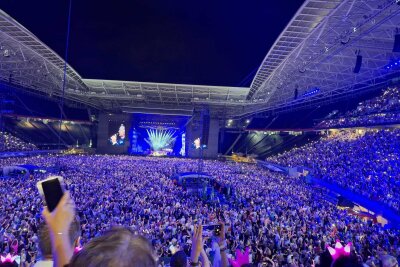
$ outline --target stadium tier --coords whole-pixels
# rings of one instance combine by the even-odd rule
[[[0,148],[0,152],[15,151],[31,151],[37,149],[35,145],[30,143],[25,142],[18,138],[6,132],[0,132],[0,141],[1,145]]]
[[[400,117],[399,113],[400,107],[399,91],[397,87],[389,87],[384,90],[380,96],[360,102],[356,109],[349,111],[342,115],[336,113],[332,118],[326,119],[317,125],[318,128],[334,128],[353,127],[372,126],[376,125],[397,124],[400,122]]]
[[[399,165],[400,131],[397,129],[386,129],[384,130],[372,129],[370,130],[352,130],[334,133],[309,144],[269,158],[266,160],[286,166],[304,166],[312,169],[313,174],[319,177],[348,188],[352,191],[365,195],[372,199],[377,199],[400,212],[400,183],[398,176],[400,172]]]

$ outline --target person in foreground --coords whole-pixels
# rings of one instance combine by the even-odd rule
[[[40,228],[39,233],[39,239],[38,246],[42,256],[40,260],[35,263],[34,267],[49,267],[53,266],[53,262],[52,249],[49,230],[47,225],[43,223]],[[72,242],[71,245],[73,249],[79,247],[81,230],[78,220],[74,219],[69,228],[69,238]]]
[[[173,267],[201,266],[204,267],[210,267],[210,263],[208,258],[204,250],[203,228],[201,224],[200,226],[195,226],[192,238],[192,247],[191,251],[190,258],[187,257],[185,252],[181,250],[174,253],[171,259],[170,266]]]
[[[87,266],[119,266],[123,267],[134,266],[153,267],[157,266],[157,259],[150,244],[146,238],[135,235],[128,229],[120,227],[113,228],[101,236],[93,239],[85,245],[83,249],[73,255],[74,251],[68,234],[75,215],[75,205],[67,190],[54,211],[50,213],[46,206],[42,214],[48,227],[52,246],[54,266],[58,267],[69,266],[78,266],[82,267]]]
[[[150,244],[146,238],[133,234],[129,229],[121,227],[116,227],[111,229],[101,236],[93,239],[86,244],[83,249],[74,255],[73,256],[68,266],[78,267],[79,266],[104,266],[108,267],[115,266],[127,267],[131,266],[148,267],[157,266],[157,259]]]
[[[68,191],[66,191],[55,209],[50,213],[47,207],[44,207],[42,214],[48,227],[52,247],[54,266],[59,266],[61,267],[67,265],[72,257],[73,253],[73,247],[71,246],[71,242],[69,234],[70,228],[71,225],[75,216],[75,205],[73,200],[72,200]]]
[[[67,190],[54,211],[50,213],[46,206],[42,214],[47,224],[52,246],[54,266],[59,267],[67,266],[71,267],[100,266],[111,267],[116,266],[127,267],[131,266],[150,267],[156,267],[158,259],[149,241],[144,237],[135,234],[127,228],[121,227],[114,227],[101,236],[93,239],[86,244],[83,249],[74,254],[73,246],[71,245],[69,232],[75,217],[75,205]],[[203,232],[202,226],[194,226],[194,232],[192,238],[192,244],[191,254],[188,266],[199,266],[201,261],[202,267],[210,267],[209,259],[204,251]]]
[[[193,266],[210,267],[211,265],[210,261],[204,249],[204,244],[205,240],[203,236],[203,226],[199,225],[194,227],[192,239],[192,247],[191,251],[190,258],[187,257],[185,252],[181,250],[172,255],[170,265],[170,267],[182,267]],[[217,241],[217,248],[220,254],[217,260],[214,255],[214,258],[213,266],[220,267],[228,267],[229,265],[228,259],[226,253],[227,248],[225,236],[225,224],[222,222],[220,222],[221,228],[219,235],[215,237]]]

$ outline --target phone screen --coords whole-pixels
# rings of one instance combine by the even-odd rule
[[[56,208],[64,193],[63,192],[59,179],[55,178],[56,179],[53,179],[42,182],[42,186],[43,192],[48,210],[51,212]]]

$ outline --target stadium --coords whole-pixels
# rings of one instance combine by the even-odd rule
[[[237,267],[258,266],[372,266],[399,267],[400,254],[400,2],[396,0],[332,0],[175,2],[161,1],[40,1],[5,0],[0,5],[0,266],[8,266],[105,266]]]

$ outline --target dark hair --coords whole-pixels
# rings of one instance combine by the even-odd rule
[[[332,263],[333,260],[331,255],[329,254],[328,250],[325,250],[324,252],[320,254],[320,264],[317,266],[324,267],[330,267]]]
[[[11,262],[13,263],[8,262],[2,263],[0,261],[0,267],[17,267],[19,266],[16,261]]]
[[[117,227],[110,230],[101,236],[93,239],[87,243],[81,251],[74,255],[68,267],[96,267],[94,266],[111,267],[115,266],[124,267],[128,267],[132,266],[139,267],[157,267],[157,261],[150,243],[146,238],[133,234],[128,228]]]
[[[39,228],[38,235],[39,240],[38,245],[40,251],[42,255],[48,257],[52,257],[52,249],[50,237],[48,227],[45,223],[42,223]],[[77,218],[75,218],[71,224],[70,227],[69,232],[69,236],[71,243],[71,247],[75,243],[80,236],[81,235],[81,231],[80,224]]]
[[[331,266],[334,267],[360,267],[364,266],[362,264],[358,262],[357,258],[353,256],[344,256],[340,257],[336,260],[335,260]]]
[[[185,252],[183,251],[178,251],[171,257],[170,264],[171,267],[186,267],[187,265],[187,256]]]

